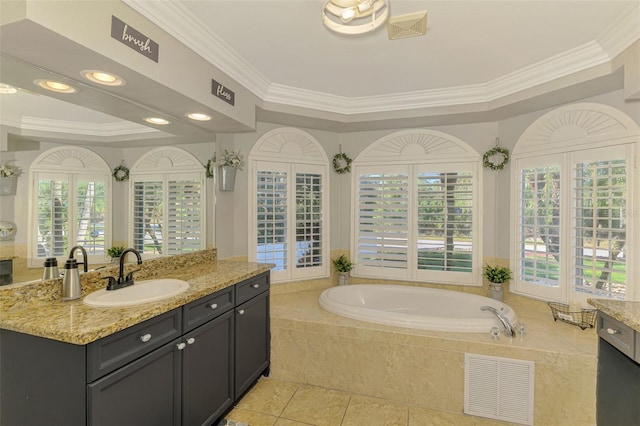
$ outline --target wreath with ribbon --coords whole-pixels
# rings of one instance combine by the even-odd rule
[[[483,165],[485,168],[489,168],[493,170],[502,170],[507,163],[509,162],[510,156],[509,150],[505,148],[499,147],[499,141],[500,140],[496,139],[496,146],[492,149],[486,152],[483,157]],[[495,155],[502,155],[502,162],[498,163],[493,163],[490,159]]]
[[[129,170],[124,163],[124,159],[123,162],[118,166],[113,169],[113,171],[112,175],[117,182],[121,182],[126,181],[129,179]]]
[[[333,159],[333,167],[336,173],[343,174],[351,171],[351,167],[352,159],[347,156],[346,154],[341,152],[335,155]]]

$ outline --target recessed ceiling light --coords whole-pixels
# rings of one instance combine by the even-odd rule
[[[86,70],[81,73],[85,78],[91,81],[102,85],[113,86],[121,86],[125,84],[125,80],[118,76],[114,74],[105,72],[98,70]]]
[[[13,94],[17,93],[18,89],[8,84],[2,83],[0,83],[0,94]]]
[[[52,91],[59,93],[74,93],[78,90],[73,87],[64,83],[59,82],[50,80],[39,79],[34,81],[34,83],[43,88]]]
[[[187,116],[188,118],[199,121],[207,121],[211,120],[211,116],[208,115],[203,113],[191,113],[187,114]]]
[[[167,120],[162,118],[156,117],[149,117],[144,119],[147,122],[153,124],[161,125],[165,125],[171,123]]]

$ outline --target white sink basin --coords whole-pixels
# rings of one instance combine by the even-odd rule
[[[189,288],[189,283],[185,281],[176,279],[155,279],[153,280],[147,280],[135,281],[134,285],[117,290],[106,291],[105,289],[96,291],[85,296],[83,301],[86,305],[98,307],[117,307],[128,306],[152,302],[175,296],[184,292]]]

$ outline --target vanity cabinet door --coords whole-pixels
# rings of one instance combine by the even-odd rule
[[[235,308],[235,398],[239,398],[268,367],[270,359],[270,335],[269,312],[269,292],[266,291]]]
[[[231,406],[233,399],[233,328],[234,319],[233,311],[228,312],[185,335],[182,340],[187,345],[183,351],[183,426],[211,424]]]
[[[182,351],[177,348],[181,340],[177,339],[172,342],[113,372],[87,386],[88,411],[87,415],[88,425],[109,425],[118,426],[129,425],[144,426],[179,425],[181,416],[181,373]]]

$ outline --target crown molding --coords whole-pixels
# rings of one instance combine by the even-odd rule
[[[598,39],[530,65],[482,84],[352,98],[272,83],[216,34],[203,24],[201,20],[177,2],[163,1],[123,0],[128,5],[149,19],[220,70],[233,78],[264,102],[304,108],[338,114],[349,115],[487,103],[590,68],[607,63],[640,38],[640,5],[633,5],[607,28]]]
[[[262,99],[267,93],[271,84],[269,80],[208,27],[204,25],[200,19],[189,11],[179,2],[162,1],[124,0],[122,1],[154,23],[221,71],[231,77],[257,96]]]
[[[611,60],[617,56],[636,41],[640,39],[640,3],[635,3],[620,16],[618,20],[613,21],[608,28],[604,30],[602,34],[596,38],[596,41],[608,55]]]
[[[82,135],[100,137],[112,137],[130,135],[137,135],[155,133],[164,133],[158,130],[125,121],[102,124],[49,119],[24,116],[19,126],[22,130],[39,131]]]

